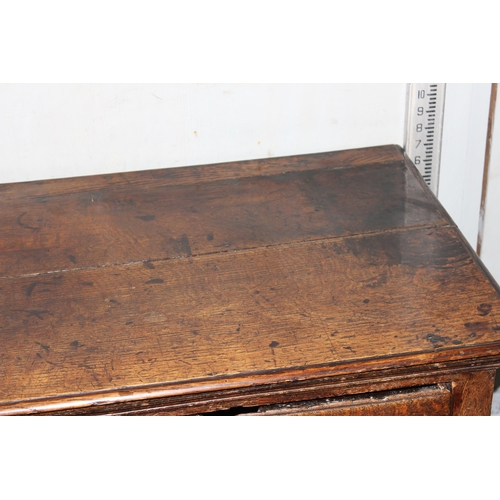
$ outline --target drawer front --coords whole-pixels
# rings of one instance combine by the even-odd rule
[[[370,394],[366,394],[350,397],[345,397],[269,406],[260,408],[258,412],[244,414],[248,416],[354,416],[400,416],[409,415],[422,416],[426,415],[430,416],[451,415],[451,389],[445,385],[432,385],[423,387]]]

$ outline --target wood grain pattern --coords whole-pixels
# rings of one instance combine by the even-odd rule
[[[392,365],[391,355],[431,352],[444,349],[451,354],[469,346],[499,342],[500,332],[495,319],[500,310],[500,300],[454,236],[452,228],[410,230],[233,253],[159,262],[154,269],[139,265],[56,274],[45,278],[20,278],[2,282],[1,330],[4,349],[0,373],[4,382],[0,396],[5,403],[14,392],[20,400],[153,384],[173,384],[185,381],[299,367],[349,362],[389,356],[386,365]]]
[[[365,391],[400,377],[423,377],[422,372],[500,363],[500,295],[449,218],[396,146],[390,147],[186,169],[174,172],[160,171],[3,186],[0,190],[0,229],[5,236],[0,243],[0,413],[105,411],[105,407],[124,413],[147,412],[188,413],[204,406],[219,408],[234,390],[246,398],[277,402],[302,384],[309,391],[321,377],[336,377],[332,394],[341,395],[344,376],[366,380]],[[471,405],[469,391],[456,382],[455,410],[463,413],[458,403],[461,390],[464,408]]]
[[[161,187],[210,182],[225,179],[233,179],[298,171],[313,170],[332,167],[339,168],[401,161],[403,154],[402,148],[395,145],[389,145],[340,151],[272,158],[175,168],[156,169],[152,170],[48,180],[6,184],[0,184],[0,196],[1,200],[34,199],[40,196],[54,196],[64,194],[74,194],[104,190],[111,191],[133,187],[139,190],[153,186]]]
[[[459,416],[489,416],[491,413],[491,405],[493,393],[496,370],[489,370],[485,371],[475,371],[470,373],[464,374],[453,382],[453,414]]]
[[[270,175],[159,187],[154,182],[142,187],[105,188],[57,195],[46,195],[16,200],[0,200],[0,233],[5,236],[0,240],[0,276],[13,276],[159,260],[223,252],[390,229],[446,223],[413,175],[409,175],[400,162],[350,168],[339,168],[282,173]]]

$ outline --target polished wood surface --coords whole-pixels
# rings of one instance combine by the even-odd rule
[[[323,377],[338,382],[333,394],[338,394],[344,376],[361,379],[376,373],[393,377],[441,367],[451,372],[467,367],[500,365],[500,297],[496,287],[454,225],[397,146],[385,147],[249,162],[0,186],[0,229],[5,236],[0,242],[0,336],[3,348],[0,356],[0,414],[106,409],[116,413],[177,413],[191,413],[189,405],[209,411],[227,406],[224,399],[246,395],[245,404],[261,404],[270,388],[300,382],[309,388]],[[465,402],[454,413],[466,413],[469,385],[455,384]],[[479,403],[487,406],[487,388]],[[257,383],[262,394],[254,395]]]
[[[406,171],[399,161],[358,167],[336,167],[331,163],[329,168],[207,181],[193,179],[191,183],[164,186],[154,181],[145,184],[131,181],[129,186],[95,188],[91,191],[68,192],[52,194],[53,183],[41,184],[37,194],[22,197],[19,192],[16,199],[6,198],[0,205],[0,230],[3,237],[0,241],[0,272],[2,276],[15,276],[170,259],[357,234],[397,228],[445,224],[445,222],[414,177]],[[321,157],[307,162],[308,167],[324,165]],[[17,185],[17,191],[22,191],[25,185]]]

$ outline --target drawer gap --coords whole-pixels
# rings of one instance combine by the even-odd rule
[[[449,383],[440,384],[407,388],[354,395],[310,400],[273,405],[246,407],[235,407],[228,409],[198,414],[201,416],[249,416],[285,414],[293,414],[296,412],[304,412],[313,411],[326,407],[341,409],[344,407],[351,407],[368,404],[379,405],[389,404],[397,400],[431,398],[438,395],[443,396],[448,399],[451,394],[451,388]]]

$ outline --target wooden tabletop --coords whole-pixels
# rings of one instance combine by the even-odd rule
[[[0,413],[20,413],[237,387],[289,379],[496,356],[500,355],[500,296],[496,285],[398,146],[384,147],[224,164],[4,185],[0,185]]]

